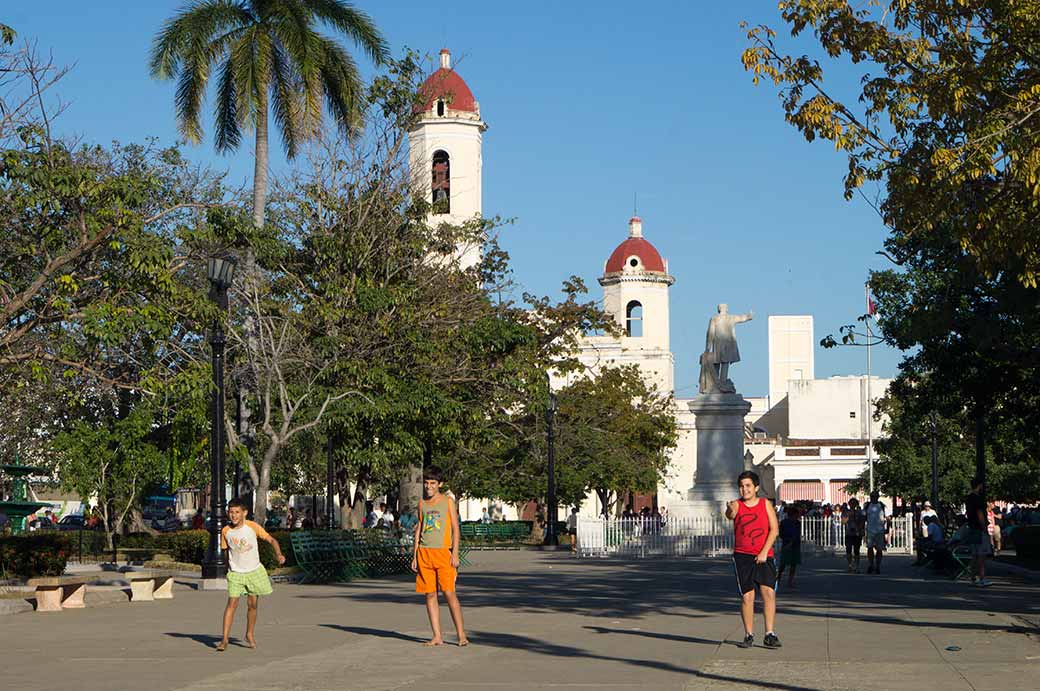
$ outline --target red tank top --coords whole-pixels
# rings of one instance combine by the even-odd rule
[[[735,534],[734,539],[734,553],[758,555],[765,544],[769,531],[769,523],[766,505],[766,499],[759,498],[757,504],[751,507],[746,506],[743,501],[738,501],[738,510],[734,523]],[[775,556],[771,546],[767,556]]]

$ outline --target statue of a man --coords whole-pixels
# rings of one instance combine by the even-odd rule
[[[714,371],[715,389],[722,392],[734,392],[735,390],[728,376],[729,364],[741,361],[735,335],[735,324],[753,320],[753,311],[740,315],[730,315],[726,304],[718,304],[718,314],[711,318],[707,332],[705,352],[701,360],[702,366],[710,365]],[[702,389],[705,381],[710,378],[702,376]]]

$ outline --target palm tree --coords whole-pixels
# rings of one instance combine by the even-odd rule
[[[340,0],[194,0],[166,23],[154,41],[150,63],[151,76],[162,80],[178,78],[175,106],[179,129],[189,142],[198,144],[202,138],[201,107],[212,70],[219,71],[215,106],[216,150],[224,152],[238,148],[244,129],[255,129],[255,166],[253,186],[253,221],[258,227],[263,225],[267,189],[269,109],[273,114],[289,158],[293,159],[302,143],[320,131],[325,106],[347,132],[360,122],[362,82],[352,56],[336,42],[317,31],[323,24],[351,38],[377,65],[389,57],[387,44],[367,14]]]

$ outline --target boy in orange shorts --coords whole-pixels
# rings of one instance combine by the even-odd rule
[[[423,471],[423,497],[418,506],[419,521],[415,528],[413,557],[411,568],[416,574],[416,592],[426,594],[426,605],[433,636],[426,646],[438,646],[443,643],[440,625],[440,612],[437,591],[443,592],[457,631],[459,647],[469,645],[465,634],[460,603],[455,593],[455,586],[459,564],[459,523],[457,509],[453,500],[440,492],[444,477],[439,470],[431,467]]]

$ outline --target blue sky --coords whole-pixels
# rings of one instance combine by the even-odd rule
[[[484,212],[517,219],[501,237],[523,289],[552,295],[571,273],[584,277],[594,297],[602,294],[596,281],[611,250],[626,237],[635,192],[646,236],[668,261],[676,282],[671,291],[671,345],[676,357],[677,395],[696,394],[697,362],[708,320],[718,302],[727,302],[734,311],[754,310],[757,318],[738,332],[743,361],[732,370],[739,392],[764,396],[768,386],[766,315],[813,314],[817,340],[863,313],[863,285],[869,269],[885,267],[876,253],[886,229],[865,202],[844,202],[841,181],[847,161],[827,143],[809,143],[785,122],[773,87],[753,85],[738,60],[747,42],[738,22],[780,24],[774,0],[716,3],[649,0],[645,2],[505,3],[458,0],[439,5],[426,2],[356,3],[374,17],[397,55],[407,46],[434,57],[442,46],[451,48],[456,66],[475,94],[490,128],[484,138]],[[5,3],[0,19],[53,55],[56,62],[74,66],[59,92],[70,104],[57,129],[93,142],[138,141],[153,135],[170,144],[178,139],[172,112],[174,85],[152,82],[146,70],[151,37],[182,2],[161,0],[136,3],[119,0],[27,2]],[[185,150],[191,158],[230,172],[230,181],[247,184],[252,170],[250,146],[230,156],[217,156],[209,142]],[[816,349],[816,377],[864,372],[863,348]],[[901,354],[891,349],[875,348],[873,372],[893,376]],[[842,67],[832,76],[854,86],[857,75]],[[288,165],[279,156],[272,163],[277,175]]]

